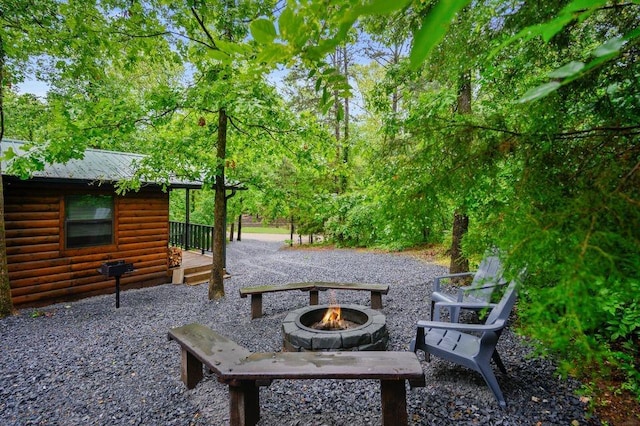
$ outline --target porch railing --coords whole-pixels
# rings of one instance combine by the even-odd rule
[[[185,250],[196,249],[200,250],[202,254],[213,251],[213,226],[204,225],[189,223],[188,226],[183,222],[169,221],[170,226],[169,245],[181,247]]]

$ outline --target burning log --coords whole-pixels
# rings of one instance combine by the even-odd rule
[[[340,305],[337,302],[335,291],[330,291],[330,302],[328,308],[321,321],[318,322],[312,325],[312,328],[319,330],[344,330],[352,327],[356,325],[353,322],[344,320],[342,317]]]

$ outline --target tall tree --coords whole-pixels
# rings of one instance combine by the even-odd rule
[[[38,55],[57,51],[56,38],[59,34],[59,21],[57,15],[58,5],[55,1],[41,0],[27,4],[19,1],[9,0],[0,5],[0,144],[5,135],[6,99],[6,90],[24,78],[24,70],[29,69],[29,61]],[[10,286],[8,276],[5,232],[4,207],[2,172],[0,167],[0,316],[5,316],[11,313],[12,309]]]
[[[457,207],[454,212],[452,228],[452,240],[450,252],[451,257],[450,264],[450,273],[459,273],[469,271],[469,262],[462,249],[462,242],[465,235],[467,234],[469,226],[469,218],[464,208]],[[472,108],[471,71],[465,71],[460,75],[456,109],[458,114],[471,114]],[[464,139],[461,143],[465,143]]]

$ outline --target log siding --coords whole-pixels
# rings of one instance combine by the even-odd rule
[[[30,181],[22,181],[5,177],[4,188],[6,240],[9,276],[13,302],[16,307],[39,306],[61,301],[67,301],[94,295],[115,292],[115,280],[101,275],[96,271],[103,262],[122,259],[134,264],[135,272],[121,276],[122,289],[155,285],[168,282],[169,197],[157,187],[150,187],[122,196],[116,194],[111,186],[104,185],[97,188],[84,185],[64,185]],[[113,223],[114,229],[113,244],[93,247],[65,249],[64,198],[72,194],[105,194],[113,196],[114,202]]]

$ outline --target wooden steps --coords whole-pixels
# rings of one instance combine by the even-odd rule
[[[212,264],[204,265],[174,269],[173,274],[172,283],[176,284],[197,285],[207,282],[209,282],[212,270]],[[224,278],[228,278],[230,276],[225,272]]]
[[[202,265],[204,266],[191,267],[184,270],[183,282],[188,285],[195,285],[210,281],[210,278],[212,269],[212,265]]]

